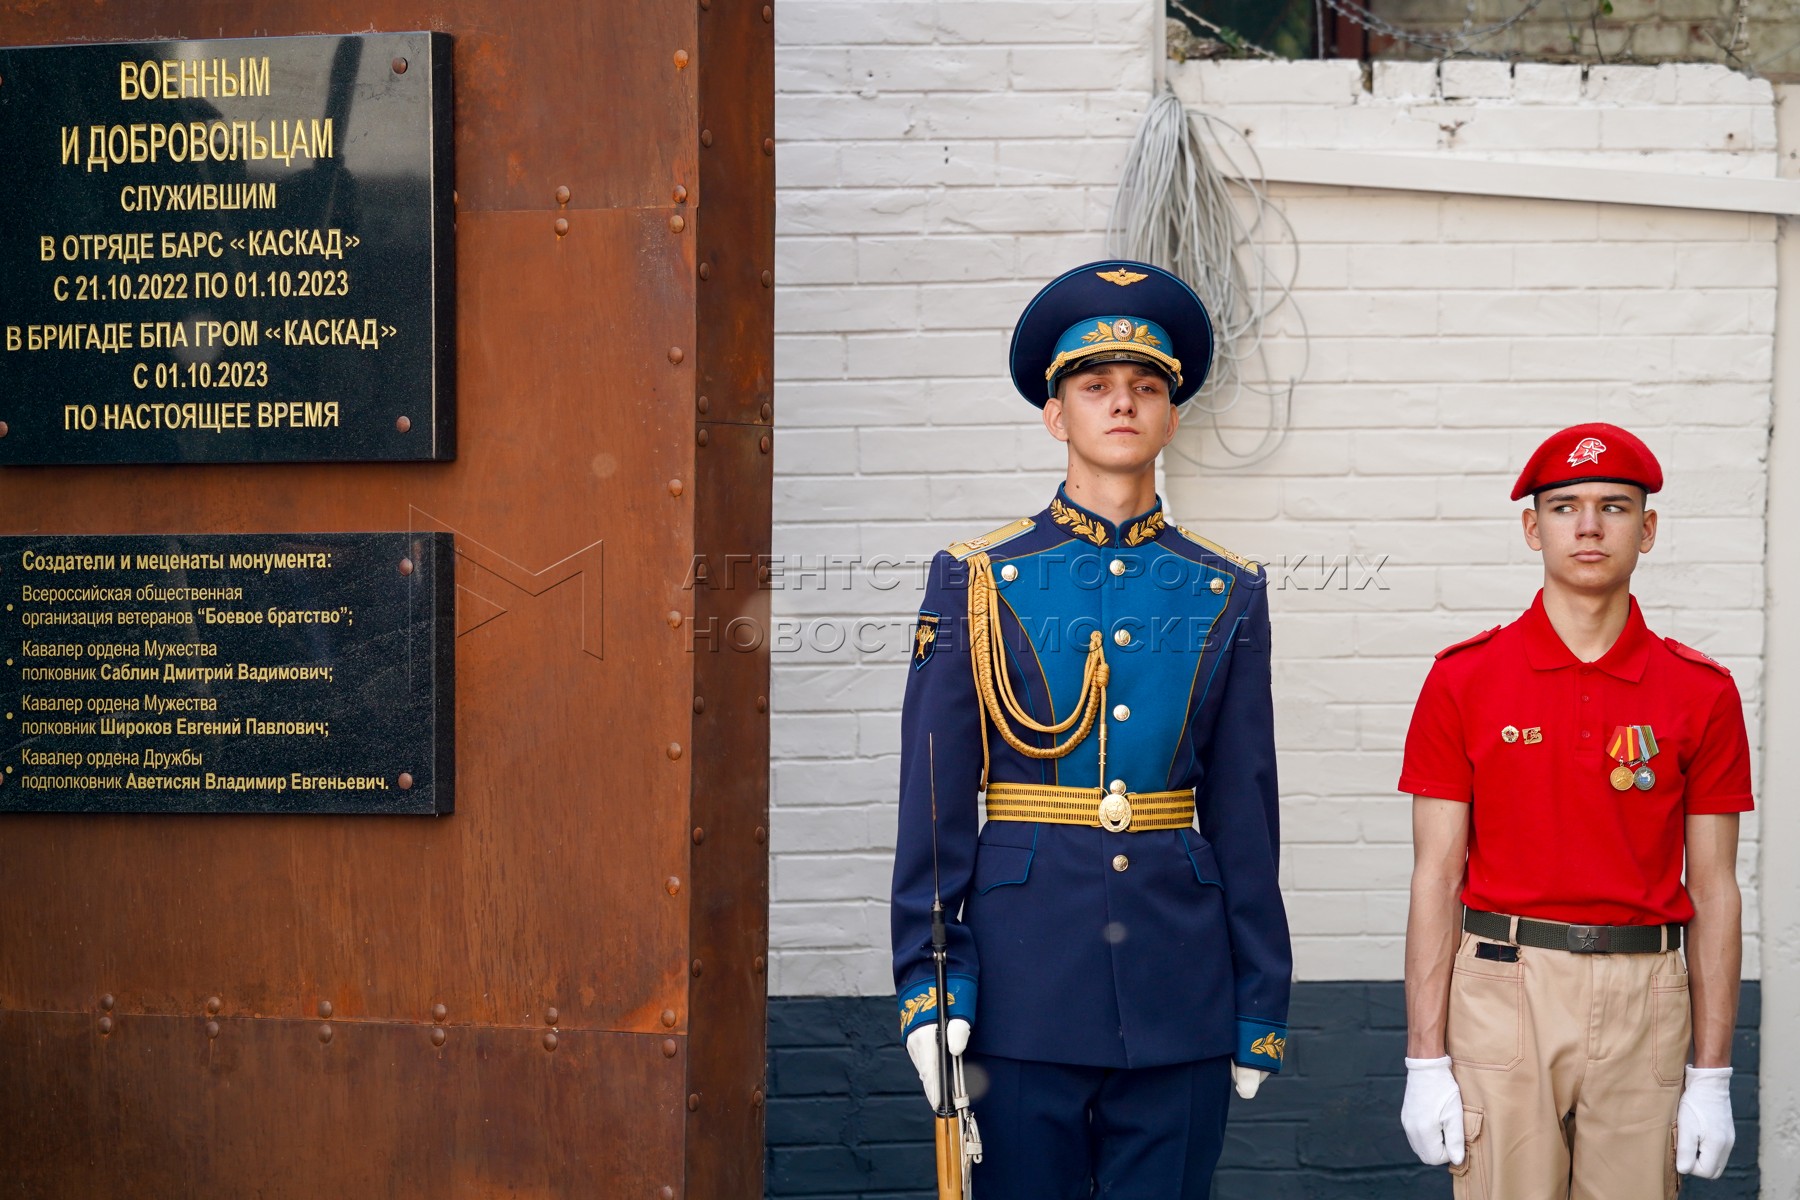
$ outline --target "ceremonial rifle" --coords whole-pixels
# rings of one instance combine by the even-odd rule
[[[948,953],[938,862],[934,735],[928,735],[928,760],[930,780],[934,898],[932,909],[931,941],[936,973],[936,1017],[939,1069],[939,1094],[934,1123],[938,1194],[939,1200],[969,1200],[972,1163],[981,1160],[981,1144],[963,1078],[961,1059],[950,1054],[947,1041],[949,1020]]]

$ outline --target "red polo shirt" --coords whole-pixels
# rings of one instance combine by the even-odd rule
[[[1417,702],[1406,742],[1400,790],[1419,796],[1472,803],[1468,869],[1462,900],[1470,908],[1569,923],[1622,925],[1688,922],[1695,911],[1682,881],[1686,815],[1743,812],[1753,807],[1747,738],[1739,694],[1728,672],[1698,652],[1651,634],[1633,597],[1624,632],[1601,660],[1583,664],[1567,649],[1546,615],[1541,591],[1528,612],[1511,624],[1439,654]],[[1606,753],[1612,732],[1621,725],[1649,725],[1658,744],[1652,789],[1614,790],[1608,775],[1618,763]]]

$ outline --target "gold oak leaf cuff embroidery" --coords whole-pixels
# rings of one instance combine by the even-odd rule
[[[1284,1060],[1285,1044],[1286,1039],[1273,1034],[1269,1034],[1255,1040],[1251,1046],[1251,1053],[1266,1055],[1279,1061]]]

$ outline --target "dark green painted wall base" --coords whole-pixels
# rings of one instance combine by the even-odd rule
[[[1290,1015],[1293,1028],[1289,1065],[1254,1101],[1234,1104],[1226,1148],[1215,1182],[1214,1200],[1448,1200],[1451,1190],[1444,1169],[1419,1166],[1397,1123],[1404,1082],[1404,1013],[1401,983],[1297,984]],[[891,998],[774,998],[770,999],[767,1198],[780,1200],[934,1200],[930,1116],[910,1062],[898,1042]],[[1760,1183],[1756,1162],[1760,985],[1745,983],[1734,1056],[1733,1095],[1739,1138],[1725,1179],[1687,1183],[1683,1200],[1755,1200]]]

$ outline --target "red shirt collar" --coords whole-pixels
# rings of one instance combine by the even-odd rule
[[[1652,637],[1643,618],[1635,596],[1629,598],[1629,613],[1624,629],[1608,652],[1592,665],[1620,679],[1634,683],[1641,681],[1649,655]],[[1561,639],[1548,617],[1540,589],[1531,606],[1521,618],[1528,661],[1535,670],[1552,670],[1581,664]]]

